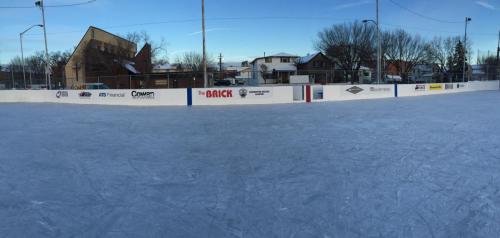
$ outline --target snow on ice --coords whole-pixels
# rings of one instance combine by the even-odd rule
[[[145,108],[43,104],[0,104],[0,233],[2,237],[408,237],[500,237],[500,92],[479,92],[450,95],[332,103],[256,106]]]

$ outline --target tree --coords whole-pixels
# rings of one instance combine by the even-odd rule
[[[387,46],[384,53],[384,57],[387,64],[392,65],[403,79],[409,80],[409,74],[417,64],[425,62],[426,56],[426,50],[428,46],[424,40],[418,35],[413,36],[404,30],[401,29],[386,33],[386,41]]]
[[[450,37],[444,38],[440,37],[436,37],[431,41],[430,41],[426,50],[426,59],[429,63],[433,64],[438,67],[439,72],[438,76],[441,82],[445,80],[445,76],[448,74],[452,67],[450,67],[456,44],[460,41],[460,37],[458,36],[456,37]]]
[[[454,53],[453,54],[449,59],[449,66],[448,66],[451,70],[452,79],[455,81],[461,81],[463,80],[464,68],[464,61],[468,61],[465,55],[465,49],[463,43],[459,40],[455,47]],[[466,66],[468,69],[467,65]]]
[[[194,72],[201,72],[203,69],[203,58],[202,54],[195,52],[187,52],[183,54],[183,55],[176,58],[176,63],[182,68],[186,69],[190,69]],[[212,57],[208,56],[207,59],[207,68],[212,68],[214,64],[214,59],[213,61]]]
[[[142,32],[130,32],[126,34],[123,38],[132,42],[136,44],[137,45],[143,45],[147,44],[151,45],[151,51],[153,64],[161,64],[168,63],[167,50],[166,46],[168,45],[163,37],[161,37],[159,42],[154,41],[152,40],[150,35],[145,31],[140,31]]]
[[[478,64],[480,64],[481,70],[486,74],[487,80],[496,80],[497,75],[500,71],[500,66],[497,62],[497,58],[494,56],[483,56],[478,59]]]
[[[267,65],[263,64],[261,64],[260,67],[260,73],[263,79],[265,84],[267,83],[268,68]]]
[[[315,48],[331,58],[335,59],[336,63],[343,69],[345,78],[351,78],[351,82],[359,82],[359,78],[358,74],[360,67],[364,64],[372,64],[374,61],[374,56],[376,51],[375,42],[375,27],[355,21],[356,22],[335,25],[318,33],[319,40],[315,43]]]

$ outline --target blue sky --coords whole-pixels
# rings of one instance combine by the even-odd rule
[[[208,52],[215,56],[222,52],[225,61],[237,62],[260,56],[265,52],[269,54],[281,52],[303,55],[314,51],[314,42],[319,31],[333,24],[375,17],[375,0],[235,0],[206,0],[207,30],[207,42]],[[93,25],[116,34],[123,34],[134,31],[147,31],[156,41],[162,37],[166,40],[169,60],[173,60],[185,51],[201,51],[201,20],[201,0],[98,0],[91,4],[75,7],[47,8],[46,15],[49,45],[49,51],[62,51],[73,49],[89,26]],[[392,0],[403,6],[430,17],[458,23],[444,23],[423,18],[400,8],[389,0],[380,0],[382,29],[402,28],[430,39],[435,36],[463,35],[465,15],[473,18],[469,30],[475,53],[479,50],[484,53],[489,50],[493,54],[496,50],[498,32],[500,28],[500,0]],[[26,9],[0,9],[0,64],[8,63],[9,59],[20,54],[19,33],[31,25],[41,23],[40,11],[34,7]],[[43,50],[43,37],[41,29],[34,28],[25,38],[25,55],[29,55],[37,51]],[[35,0],[0,0],[0,6],[32,6]],[[45,5],[52,5],[82,2],[88,0],[45,0]]]

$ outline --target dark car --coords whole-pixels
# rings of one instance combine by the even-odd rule
[[[214,82],[214,86],[231,86],[231,81],[227,80],[215,80]]]

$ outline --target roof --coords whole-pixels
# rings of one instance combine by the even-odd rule
[[[75,48],[71,55],[68,59],[68,62],[72,59],[75,53],[79,48],[81,44],[82,44],[85,37],[91,30],[98,30],[110,35],[113,37],[115,37],[128,42],[131,44],[136,46],[137,47],[135,43],[125,39],[124,38],[117,35],[113,34],[109,32],[93,26],[90,26],[80,40],[78,44]]]
[[[239,72],[249,69],[250,67],[234,66],[231,66],[224,68],[229,71],[235,71]]]
[[[165,63],[167,64],[159,64],[154,66],[154,69],[157,70],[164,70],[177,69],[177,66],[173,64]]]
[[[397,81],[402,81],[402,77],[398,75],[386,75],[386,79]]]
[[[250,62],[251,64],[260,59],[269,58],[277,58],[284,57],[295,58],[299,58],[299,56],[287,53],[282,52],[277,54],[276,54],[263,57],[259,57],[254,59],[254,60]]]
[[[135,63],[133,62],[128,61],[124,60],[122,64],[122,66],[123,66],[129,71],[134,74],[140,74],[140,72],[134,67]]]
[[[294,55],[282,52],[274,55],[266,56],[269,57],[296,57],[298,58],[299,56]]]
[[[303,64],[310,62],[310,61],[318,55],[322,53],[319,52],[317,53],[316,53],[305,56],[298,59],[298,63]]]

